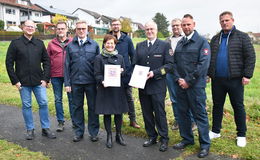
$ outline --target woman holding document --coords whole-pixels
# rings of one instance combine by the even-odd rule
[[[94,62],[94,72],[95,78],[97,82],[97,89],[96,106],[95,110],[96,114],[104,114],[104,124],[107,134],[107,139],[106,146],[111,149],[112,145],[112,140],[111,119],[111,115],[114,114],[114,120],[116,128],[116,142],[121,145],[125,146],[126,144],[121,134],[122,118],[122,114],[129,111],[128,110],[127,102],[123,84],[121,81],[122,76],[124,76],[124,65],[123,56],[119,55],[117,50],[115,50],[115,46],[117,42],[117,40],[114,36],[110,35],[105,35],[103,42],[104,47],[100,55],[97,55]]]

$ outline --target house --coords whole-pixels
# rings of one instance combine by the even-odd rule
[[[249,32],[248,34],[251,39],[253,43],[258,44],[260,44],[260,33],[255,33]]]
[[[66,16],[68,20],[68,22],[67,20],[68,26],[69,28],[73,28],[75,27],[74,25],[75,23],[78,19],[78,17],[72,14],[60,9],[55,8],[52,6],[46,6],[38,4],[35,4],[35,5],[43,10],[44,10],[43,17],[42,15],[43,22],[53,22],[51,21],[53,17],[57,14],[64,16]]]
[[[102,15],[96,12],[85,9],[79,8],[77,8],[72,14],[76,16],[81,20],[86,20],[89,26],[93,28],[93,31],[95,35],[102,35],[106,34],[109,30],[112,19],[115,19],[113,18],[108,16]]]
[[[133,33],[134,32],[138,30],[145,30],[145,29],[144,25],[138,22],[132,22],[131,25]]]
[[[22,24],[25,21],[29,19],[33,20],[34,22],[38,23],[42,22],[42,17],[44,12],[45,11],[30,2],[30,0],[0,0],[0,20],[3,20],[5,24],[4,29],[7,29],[9,25],[10,26],[18,26]]]

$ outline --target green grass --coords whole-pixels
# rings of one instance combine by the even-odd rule
[[[245,86],[245,98],[244,96],[245,107],[247,114],[247,125],[248,129],[247,134],[247,139],[248,143],[245,148],[241,148],[237,147],[235,142],[236,134],[236,130],[234,120],[234,114],[231,106],[228,97],[227,97],[225,105],[225,112],[222,125],[223,127],[221,134],[223,138],[213,139],[211,147],[211,152],[215,154],[221,154],[235,158],[252,159],[259,159],[260,151],[260,104],[260,90],[259,86],[260,82],[260,45],[256,45],[255,49],[257,53],[257,61],[254,76],[251,80],[250,85]],[[6,73],[5,66],[4,62],[7,48],[10,42],[1,42],[0,45],[0,98],[1,96],[0,103],[3,104],[13,105],[21,107],[21,103],[19,94],[15,87],[10,85],[9,79]],[[133,91],[137,120],[137,122],[143,127],[140,129],[135,129],[128,126],[129,122],[128,115],[124,115],[124,125],[122,130],[126,134],[142,137],[146,137],[146,133],[144,129],[144,125],[141,110],[140,103],[138,99],[138,92],[136,88]],[[182,159],[191,154],[196,153],[199,149],[198,139],[198,135],[197,131],[195,132],[196,144],[192,147],[188,147],[178,159]],[[211,88],[209,83],[206,90],[207,94],[207,110],[209,115],[210,125],[212,120],[212,105]],[[168,123],[170,128],[173,122],[173,116],[171,104],[168,94],[167,93],[166,102],[166,108]],[[54,117],[55,113],[54,100],[52,88],[50,87],[48,90],[49,109],[51,113]],[[181,139],[178,131],[173,131],[169,129],[170,143],[169,141],[170,146],[180,141]],[[69,120],[69,112],[67,100],[65,96],[64,101],[64,107],[65,117]],[[37,112],[38,108],[34,98],[33,101],[33,110]],[[143,40],[144,39],[133,39],[134,44]],[[97,42],[101,45],[103,39],[97,39]],[[101,122],[100,122],[103,127],[103,119],[104,118],[100,117]],[[8,149],[12,150],[13,146]],[[2,145],[0,142],[0,148]],[[47,41],[44,42],[47,44]],[[56,124],[52,125],[55,126]]]
[[[2,140],[0,140],[0,159],[3,160],[46,160],[50,159],[42,154],[43,153],[37,152],[32,152],[27,149],[21,147],[15,144]]]

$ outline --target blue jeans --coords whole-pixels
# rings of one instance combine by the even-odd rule
[[[74,132],[75,130],[75,135],[79,136],[83,135],[85,130],[84,105],[84,97],[86,94],[88,109],[88,131],[91,137],[92,136],[97,136],[97,135],[99,131],[99,115],[95,113],[96,90],[96,84],[72,84],[71,88],[72,90],[72,95],[73,109],[72,116],[75,127]]]
[[[168,88],[168,91],[170,95],[170,99],[172,103],[172,107],[175,120],[179,125],[179,119],[178,108],[179,106],[177,102],[177,97],[176,99],[177,95],[176,92],[178,85],[174,80],[173,74],[169,73],[167,73],[166,76],[166,80]],[[191,112],[191,109],[188,114],[189,114],[191,119],[192,123],[194,122],[194,118]]]
[[[48,103],[46,91],[46,88],[41,86],[42,85],[37,85],[39,86],[29,87],[22,86],[22,88],[20,91],[20,95],[22,102],[22,111],[25,122],[26,128],[27,130],[31,130],[34,129],[33,117],[32,110],[32,97],[31,93],[33,92],[36,98],[37,102],[39,106],[39,112],[41,127],[44,128],[50,128],[50,124],[48,112]]]
[[[63,101],[63,90],[64,78],[62,77],[52,77],[51,80],[51,84],[52,82],[53,89],[55,100],[56,117],[58,122],[64,122],[64,118]],[[71,120],[72,118],[72,97],[71,93],[67,93],[68,100],[69,104],[69,109]]]

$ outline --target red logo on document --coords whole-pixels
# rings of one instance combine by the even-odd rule
[[[206,47],[204,50],[204,55],[208,55],[209,53],[209,51]]]

